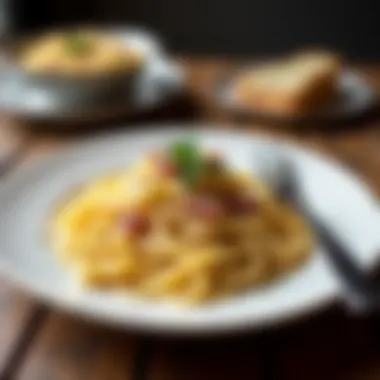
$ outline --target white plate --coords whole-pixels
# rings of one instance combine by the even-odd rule
[[[52,154],[17,171],[7,177],[0,188],[0,269],[4,276],[44,300],[67,311],[122,326],[167,332],[196,333],[214,333],[273,324],[324,306],[339,293],[339,285],[320,248],[315,250],[311,259],[298,271],[263,288],[191,309],[159,301],[142,300],[138,296],[79,289],[51,251],[44,235],[46,223],[56,202],[73,187],[107,171],[125,167],[151,148],[163,147],[175,137],[189,133],[185,125],[180,129],[155,129],[109,136],[80,143],[66,150]],[[375,200],[365,188],[349,173],[338,165],[320,156],[282,142],[248,134],[208,130],[206,125],[203,130],[195,133],[204,146],[221,151],[232,165],[258,173],[269,181],[276,177],[276,170],[280,156],[285,155],[294,162],[303,180],[303,190],[314,208],[353,251],[360,265],[367,267],[373,264],[380,247],[380,219]]]
[[[251,108],[240,104],[235,95],[233,89],[233,84],[236,78],[237,73],[230,76],[230,77],[218,82],[215,91],[215,96],[219,104],[223,107],[232,111],[242,114],[271,119],[289,121],[300,121],[319,120],[334,121],[350,119],[361,116],[375,106],[376,98],[373,88],[365,81],[361,74],[350,69],[343,69],[337,80],[337,95],[332,101],[309,114],[301,115],[286,115],[279,113],[268,113],[262,110]]]

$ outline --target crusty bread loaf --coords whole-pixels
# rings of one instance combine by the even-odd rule
[[[298,53],[288,58],[254,67],[243,74],[236,81],[234,91],[238,101],[256,110],[274,113],[289,114],[296,114],[309,112],[330,99],[335,93],[336,82],[341,66],[340,59],[333,54],[317,51]]]

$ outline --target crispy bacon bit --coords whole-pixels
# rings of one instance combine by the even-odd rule
[[[173,177],[177,175],[178,171],[175,165],[172,161],[168,155],[162,152],[154,152],[151,156],[153,161],[157,166],[161,174],[165,176],[166,177]]]
[[[149,232],[151,226],[149,218],[140,212],[130,212],[123,214],[120,218],[120,225],[124,231],[128,234],[132,236],[140,237],[144,235]]]
[[[220,218],[225,214],[225,210],[222,203],[216,198],[208,196],[201,196],[193,196],[185,199],[185,207],[188,213],[193,216],[198,217],[202,219],[209,220],[216,220]]]
[[[234,214],[245,214],[252,213],[256,211],[258,207],[258,204],[256,200],[246,195],[242,195],[238,196],[232,197],[226,200],[226,206],[229,211]]]

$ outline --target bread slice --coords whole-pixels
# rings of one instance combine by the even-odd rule
[[[302,114],[307,113],[331,99],[335,92],[337,77],[341,68],[341,62],[339,58],[332,54],[324,52],[314,51],[312,52],[298,53],[288,58],[258,66],[249,70],[236,79],[234,90],[237,100],[244,105],[260,111],[283,114]]]

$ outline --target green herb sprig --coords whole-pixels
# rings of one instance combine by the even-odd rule
[[[189,187],[193,187],[200,175],[204,169],[205,165],[204,159],[202,153],[199,148],[195,141],[191,139],[186,140],[181,140],[173,143],[169,146],[168,151],[170,157],[173,163],[178,171],[180,177]]]
[[[79,32],[71,32],[66,34],[63,38],[64,46],[65,50],[70,54],[74,55],[79,56],[85,55],[90,49],[90,45],[88,40],[84,34]]]

